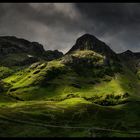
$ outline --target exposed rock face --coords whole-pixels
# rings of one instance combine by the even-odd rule
[[[87,34],[86,34],[77,39],[77,40],[75,44],[66,54],[62,60],[62,62],[73,67],[76,71],[77,72],[82,74],[87,72],[86,71],[82,71],[85,67],[89,69],[89,73],[90,73],[90,69],[94,68],[101,69],[99,70],[106,68],[106,73],[110,74],[110,75],[116,72],[121,72],[122,68],[122,66],[121,61],[116,53],[108,46],[103,42],[99,40],[95,37],[91,35]],[[101,59],[97,59],[96,54],[100,55],[103,58]],[[77,54],[75,57],[75,53],[78,54],[80,55],[77,58]],[[90,52],[91,53],[86,53],[86,52]],[[82,54],[80,53],[83,52]]]
[[[116,53],[112,51],[109,47],[110,46],[108,46],[103,42],[99,40],[95,37],[94,36],[89,34],[86,34],[77,39],[76,44],[69,50],[67,54],[68,54],[74,51],[79,50],[92,50],[96,52],[106,56],[109,57],[115,58],[116,57]]]
[[[104,63],[105,57],[103,57],[103,56],[96,53],[90,50],[85,50],[83,51],[78,51],[74,53],[70,54],[68,54],[60,61],[63,63],[67,65],[74,65],[72,66],[80,65],[84,67],[97,67],[102,65],[103,67]]]

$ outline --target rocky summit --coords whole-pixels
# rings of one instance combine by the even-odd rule
[[[75,45],[67,52],[70,53],[77,50],[92,50],[100,54],[104,55],[108,57],[116,57],[116,53],[111,49],[110,48],[110,47],[103,42],[98,39],[94,36],[89,34],[84,34],[84,35],[78,38]]]

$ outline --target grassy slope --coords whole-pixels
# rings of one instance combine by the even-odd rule
[[[77,126],[83,126],[98,127],[121,130],[121,131],[125,130],[126,132],[118,133],[120,132],[112,132],[97,130],[93,132],[96,133],[96,136],[119,136],[123,137],[130,136],[139,136],[139,134],[129,134],[128,131],[133,131],[140,130],[139,117],[140,113],[139,106],[139,81],[135,75],[130,71],[124,67],[124,71],[122,74],[116,73],[114,77],[106,76],[104,77],[80,76],[74,71],[68,67],[63,64],[59,61],[53,61],[46,63],[42,62],[42,63],[32,65],[30,68],[26,68],[16,73],[9,77],[4,79],[4,81],[12,85],[12,89],[17,89],[7,93],[12,93],[12,95],[20,98],[27,101],[11,101],[10,97],[3,102],[1,97],[0,110],[1,114],[0,119],[0,136],[91,136],[88,129],[74,129],[55,128],[43,127],[42,124],[47,124]],[[115,95],[115,96],[119,95],[120,96],[119,100],[123,100],[124,93],[129,93],[130,97],[128,98],[131,102],[114,106],[101,106],[93,103],[92,100],[87,100],[82,97],[90,98],[95,97],[99,100],[104,100],[108,94]],[[14,120],[26,121],[22,125]],[[42,81],[47,83],[41,87],[40,84],[42,85]],[[67,96],[67,99],[61,101],[57,101],[58,100],[66,98]],[[56,101],[46,101],[51,99],[55,99]],[[41,123],[41,125],[36,125],[37,123]],[[53,77],[54,74],[56,77],[57,78]],[[57,73],[59,75],[55,75]],[[48,80],[48,76],[50,76]]]
[[[16,64],[24,61],[28,61],[29,58],[28,57],[26,53],[20,53],[16,54],[9,54],[3,58],[2,57],[2,62],[0,62],[1,65],[12,66]]]
[[[126,93],[129,93],[130,95],[137,96],[137,92],[139,88],[139,81],[138,81],[136,76],[130,71],[128,71],[125,67],[125,74],[116,74],[114,77],[106,76],[102,78],[95,77],[85,77],[80,76],[73,71],[73,70],[69,69],[58,61],[51,61],[53,62],[39,64],[35,69],[32,68],[28,69],[28,68],[22,71],[20,71],[9,77],[5,79],[4,78],[4,82],[10,83],[12,86],[13,84],[12,91],[8,93],[10,93],[23,99],[24,100],[35,100],[33,99],[40,100],[48,100],[51,98],[64,98],[68,96],[70,94],[72,94],[79,97],[85,97],[89,98],[94,96],[99,97],[103,99],[109,94],[122,96]],[[55,78],[51,80],[48,80],[45,86],[40,86],[39,84],[44,78],[48,73],[49,71],[53,71],[52,68],[57,71],[60,69],[67,69],[68,73],[63,73],[59,75]],[[78,87],[74,86],[76,85],[80,86]],[[54,75],[54,73],[51,74]]]
[[[13,70],[7,67],[1,66],[0,69],[0,79],[2,79],[9,76],[9,75],[13,74]]]
[[[94,131],[98,137],[103,136],[133,136],[135,137],[140,135],[136,134],[129,134],[129,132],[135,131],[139,130],[139,118],[140,112],[138,108],[140,103],[134,103],[112,107],[105,107],[96,105],[86,101],[83,99],[73,98],[60,102],[35,101],[22,102],[7,104],[0,107],[1,114],[0,117],[0,122],[1,126],[0,131],[0,136],[51,136],[49,137],[58,136],[58,137],[65,136],[90,136],[88,128],[68,128],[56,128],[43,126],[48,124],[61,126],[86,127],[97,127],[117,130],[121,130],[123,132],[111,132],[107,131],[99,130]],[[25,130],[28,129],[28,131]]]

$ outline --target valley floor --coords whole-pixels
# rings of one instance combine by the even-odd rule
[[[139,121],[140,111],[139,107],[140,103],[139,101],[134,101],[124,104],[113,106],[100,106],[85,100],[82,98],[72,98],[62,101],[21,101],[14,101],[4,102],[4,101],[0,103],[0,137],[140,137],[140,123]]]

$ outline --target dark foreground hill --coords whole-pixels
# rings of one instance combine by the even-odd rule
[[[75,45],[64,55],[57,51],[48,51],[51,56],[46,60],[47,55],[44,55],[45,51],[41,45],[37,43],[27,42],[27,45],[23,40],[19,40],[18,44],[13,44],[15,38],[4,42],[9,43],[9,47],[0,44],[0,48],[6,48],[12,54],[21,54],[24,49],[24,53],[39,58],[35,63],[31,62],[30,64],[21,66],[19,65],[4,65],[1,63],[0,72],[1,70],[0,76],[1,80],[0,85],[0,113],[1,111],[0,120],[1,125],[0,130],[0,136],[32,136],[67,137],[80,137],[139,137],[140,135],[140,123],[139,119],[140,111],[139,106],[140,100],[139,61],[140,58],[139,53],[134,53],[129,51],[119,54],[115,53],[110,47],[92,35],[86,34],[77,40]],[[8,48],[18,48],[18,51],[10,51]],[[56,53],[57,57],[52,57],[52,53]],[[5,57],[5,61],[9,62],[8,57]],[[39,50],[37,55],[35,49],[38,49],[39,46]],[[5,53],[1,56],[8,56]],[[27,53],[25,49],[29,49]]]

